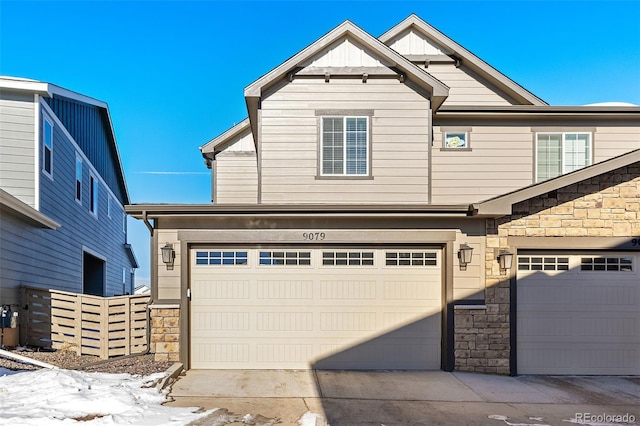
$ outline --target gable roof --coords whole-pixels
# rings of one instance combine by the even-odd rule
[[[257,131],[257,112],[260,99],[265,90],[281,80],[328,46],[344,37],[352,39],[369,49],[386,61],[399,72],[404,74],[417,85],[427,90],[431,95],[432,108],[437,109],[444,101],[449,93],[449,89],[445,84],[418,67],[409,60],[392,49],[351,22],[347,20],[298,53],[245,88],[244,94],[248,109],[251,126],[255,135]]]
[[[515,204],[570,185],[592,178],[635,163],[640,163],[640,149],[635,150],[624,154],[549,180],[528,186],[520,189],[473,205],[473,209],[476,215],[501,216],[512,214],[512,206]]]
[[[546,105],[548,104],[497,70],[441,32],[424,21],[414,14],[412,14],[404,20],[379,37],[383,43],[388,44],[397,36],[410,29],[414,29],[425,36],[430,40],[443,47],[449,56],[453,56],[461,61],[461,64],[485,78],[514,99],[526,105]]]
[[[6,211],[15,215],[25,222],[35,227],[54,230],[60,227],[61,225],[32,207],[12,195],[0,188],[0,211]]]
[[[73,91],[55,85],[50,83],[30,79],[6,76],[0,76],[0,89],[4,89],[34,93],[46,98],[52,99],[56,96],[69,99],[95,107],[103,111],[106,123],[104,123],[108,130],[108,135],[112,142],[110,148],[113,152],[118,184],[120,190],[124,197],[123,204],[128,204],[130,200],[122,163],[118,147],[116,141],[114,128],[109,109],[107,103]]]

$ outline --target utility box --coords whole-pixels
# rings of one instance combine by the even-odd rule
[[[13,328],[0,328],[0,344],[5,347],[14,347],[19,345],[19,327],[15,327]]]

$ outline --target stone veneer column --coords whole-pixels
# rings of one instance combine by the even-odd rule
[[[180,310],[178,306],[170,305],[151,305],[151,336],[150,349],[156,361],[179,361],[180,341],[179,327],[180,317]]]

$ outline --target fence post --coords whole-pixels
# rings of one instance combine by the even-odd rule
[[[109,359],[109,326],[110,328],[109,319],[109,299],[103,298],[101,301],[100,324],[100,357],[103,359]]]
[[[82,333],[83,325],[83,297],[81,294],[77,294],[75,298],[74,309],[76,313],[74,316],[74,329],[76,349],[76,353],[80,356],[82,355],[82,347],[83,331]]]

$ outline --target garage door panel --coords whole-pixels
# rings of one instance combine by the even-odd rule
[[[368,265],[323,265],[323,249],[303,249],[308,253],[309,265],[261,265],[263,249],[242,249],[246,254],[246,263],[235,265],[195,264],[197,250],[192,250],[191,357],[192,368],[287,368],[436,369],[440,367],[441,293],[440,250],[417,250],[415,265],[409,265],[395,248],[396,265],[386,265],[384,249],[360,250],[371,254]],[[349,256],[358,257],[357,251],[349,251]]]
[[[595,255],[562,255],[524,256],[527,268],[534,256],[539,265],[546,261],[548,265],[558,265],[557,258],[568,259],[569,270],[565,271],[517,271],[517,342],[518,372],[532,374],[640,374],[640,276],[638,272],[639,256],[626,253],[603,253]],[[592,270],[599,265],[612,271]],[[519,266],[523,263],[519,258]]]

